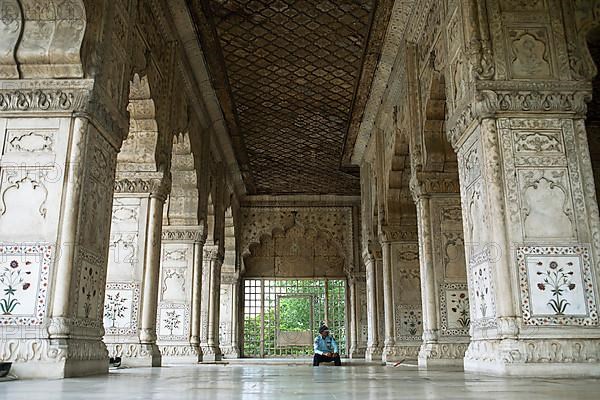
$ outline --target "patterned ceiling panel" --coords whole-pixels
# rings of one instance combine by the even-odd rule
[[[257,193],[268,194],[290,193],[359,194],[359,178],[340,171],[340,163],[356,86],[361,72],[361,64],[369,30],[370,15],[373,8],[372,0],[209,0],[210,9],[222,52],[235,110],[245,145],[250,167]]]

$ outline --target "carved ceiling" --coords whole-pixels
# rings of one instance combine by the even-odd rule
[[[258,194],[359,194],[359,180],[356,175],[342,169],[341,162],[345,139],[351,121],[355,106],[360,81],[365,74],[362,63],[373,58],[373,54],[365,54],[376,0],[191,0],[192,13],[196,12],[196,24],[208,63],[217,91],[232,134],[234,144],[249,191]],[[210,28],[201,27],[204,21]]]

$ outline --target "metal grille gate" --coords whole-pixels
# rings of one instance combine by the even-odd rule
[[[341,354],[346,355],[346,280],[339,279],[244,279],[244,288],[243,356],[248,357],[289,357],[313,355],[312,342],[322,322],[326,322],[339,345]]]

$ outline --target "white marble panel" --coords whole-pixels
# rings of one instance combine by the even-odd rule
[[[584,246],[529,246],[519,248],[517,252],[517,261],[519,266],[521,303],[524,322],[528,324],[541,325],[592,325],[597,323],[598,316],[592,276],[591,271],[589,250]]]
[[[49,283],[49,276],[53,253],[52,245],[1,245],[0,250],[0,325],[34,325],[41,324],[46,314],[47,294]]]

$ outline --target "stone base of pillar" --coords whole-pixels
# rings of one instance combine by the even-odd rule
[[[440,343],[425,343],[421,345],[418,357],[418,362],[419,368],[427,369],[438,368],[463,368],[464,361],[464,357],[468,344],[468,338],[466,341],[461,343],[454,342]]]
[[[12,340],[0,340],[0,354],[2,354],[2,361],[12,362],[11,373],[21,379],[33,378],[56,379],[94,375],[108,373],[108,355],[105,344],[100,340],[66,339],[44,339]]]
[[[240,351],[238,347],[236,346],[226,346],[222,348],[221,347],[222,358],[227,359],[235,359],[240,358]]]
[[[365,353],[365,360],[370,362],[375,361],[381,361],[382,359],[383,349],[380,347],[367,346]]]
[[[162,364],[162,357],[158,346],[155,344],[125,343],[107,343],[108,352],[110,357],[121,357],[121,366],[128,367],[160,367]]]
[[[416,362],[418,356],[420,343],[410,343],[404,344],[396,344],[387,346],[383,349],[382,360],[385,363],[394,363],[409,360],[415,360]]]
[[[196,364],[202,361],[202,355],[200,347],[188,344],[168,345],[161,344],[159,347],[162,359],[162,365],[171,364]]]
[[[465,354],[464,365],[465,372],[471,372],[502,376],[537,377],[600,377],[600,338],[598,339],[532,339],[472,340]]]
[[[222,359],[223,358],[219,347],[206,345],[201,345],[201,349],[203,354],[202,358],[202,362],[207,363],[221,361]]]
[[[349,351],[349,358],[352,359],[361,359],[365,358],[366,352],[366,347],[360,347],[352,348]]]

